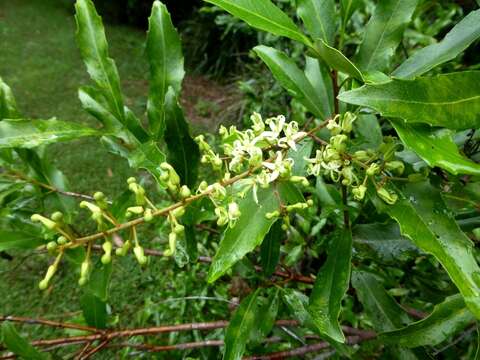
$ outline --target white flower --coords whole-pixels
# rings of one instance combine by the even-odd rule
[[[275,161],[273,163],[269,162],[263,162],[263,166],[271,171],[269,175],[269,183],[274,181],[281,176],[283,176],[289,173],[293,165],[293,160],[287,157],[284,161],[283,156],[281,151],[278,151]]]
[[[270,128],[270,131],[265,131],[260,135],[264,138],[270,141],[275,141],[280,135],[280,134],[283,130],[286,121],[284,115],[280,115],[275,118],[270,118],[266,120],[266,121]]]
[[[279,139],[279,146],[284,147],[289,147],[296,151],[296,144],[297,140],[305,136],[307,134],[306,133],[298,131],[298,123],[295,121],[291,121],[293,122],[288,123],[284,130],[285,137]]]

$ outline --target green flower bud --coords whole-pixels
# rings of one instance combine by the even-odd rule
[[[171,211],[172,216],[176,218],[181,218],[185,213],[185,208],[182,206],[179,207]]]
[[[286,206],[286,210],[287,212],[291,212],[297,210],[302,210],[307,208],[308,206],[308,204],[306,203],[298,203],[294,204]]]
[[[119,256],[126,256],[131,247],[131,241],[129,240],[127,240],[123,245],[121,248],[117,248],[116,251],[116,255]]]
[[[48,252],[54,252],[57,247],[57,243],[54,241],[52,241],[48,243],[46,247]]]
[[[41,222],[47,229],[54,230],[59,225],[53,221],[41,215],[37,214],[33,214],[30,219],[34,222]]]
[[[314,201],[312,199],[308,199],[307,201],[307,205],[310,207],[314,205]]]
[[[63,236],[59,236],[57,239],[57,244],[60,245],[64,245],[68,242],[67,238]]]
[[[280,213],[277,209],[277,211],[270,212],[265,214],[265,218],[269,220],[271,220],[271,219],[280,217]]]
[[[48,286],[48,282],[44,280],[40,281],[38,285],[40,290],[46,290]]]
[[[286,224],[284,222],[281,226],[281,228],[283,231],[287,231],[289,228],[290,227]]]
[[[41,282],[40,280],[39,286],[40,290],[45,290],[48,286],[49,283],[51,279],[54,275],[56,271],[56,266],[54,265],[50,265],[47,270],[46,274],[43,280]]]
[[[80,275],[81,279],[83,277],[87,278],[88,277],[88,273],[90,268],[90,262],[87,258],[86,260],[82,262],[80,270]]]
[[[369,176],[373,176],[379,173],[380,172],[380,168],[378,164],[376,163],[372,163],[368,168],[366,171],[366,174]]]
[[[191,196],[191,192],[187,185],[183,185],[180,189],[179,196],[183,199],[187,198]]]
[[[87,282],[88,278],[87,280],[87,277],[80,277],[78,283],[80,286],[84,286]]]
[[[107,204],[106,196],[101,192],[95,192],[93,196],[97,204],[100,208],[105,209],[108,207],[108,202]]]
[[[56,212],[55,212],[51,215],[51,219],[56,222],[59,223],[61,223],[63,220],[63,213],[58,211]]]
[[[357,187],[352,188],[352,192],[354,196],[355,200],[360,201],[364,199],[367,189],[368,188],[364,185],[360,185]]]
[[[144,208],[141,206],[133,206],[135,207],[131,207],[127,208],[126,212],[126,216],[127,218],[132,216],[133,215],[140,215],[144,213]]]
[[[148,259],[144,254],[144,249],[140,246],[135,246],[133,250],[134,252],[134,254],[139,264],[143,266],[144,265],[147,263]]]
[[[153,220],[153,215],[152,210],[148,208],[148,209],[145,210],[144,215],[144,220],[145,222],[149,222]]]
[[[294,183],[299,183],[303,186],[305,187],[309,186],[310,183],[309,183],[308,179],[302,176],[292,176],[291,178],[290,176],[290,181]]]
[[[343,117],[341,124],[342,131],[346,133],[350,133],[352,131],[353,127],[353,123],[356,119],[357,118],[356,115],[350,112],[346,112]]]
[[[361,162],[365,162],[369,160],[370,158],[369,154],[366,152],[368,151],[360,150],[354,153],[352,157],[354,157],[352,158]]]
[[[202,192],[206,191],[208,188],[208,183],[206,181],[202,181],[199,185],[197,192],[201,193]]]
[[[377,193],[380,198],[388,204],[392,205],[396,203],[398,199],[398,195],[394,193],[390,192],[386,189],[382,187],[382,188],[377,189]]]
[[[332,136],[330,140],[330,143],[333,148],[334,149],[341,153],[345,151],[346,150],[346,146],[345,142],[349,139],[348,138],[347,136],[343,134],[339,134],[339,135]]]
[[[127,179],[127,183],[130,184],[136,183],[136,179],[135,177],[131,177]]]
[[[174,227],[173,232],[174,230],[174,233],[179,235],[183,233],[185,229],[186,228],[182,225],[177,223]]]
[[[394,172],[399,175],[402,175],[405,169],[405,166],[403,162],[401,161],[390,161],[385,164],[385,168],[390,171]]]
[[[102,264],[106,265],[110,263],[112,259],[111,254],[103,254],[101,258],[101,260]]]

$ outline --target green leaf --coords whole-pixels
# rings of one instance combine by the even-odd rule
[[[353,125],[354,126],[355,138],[353,141],[354,145],[352,150],[359,150],[378,149],[383,141],[383,136],[381,127],[378,120],[376,116],[371,114],[359,114]]]
[[[306,295],[296,290],[289,288],[287,288],[282,290],[282,297],[283,301],[287,306],[290,311],[293,315],[295,319],[299,321],[301,325],[318,330],[314,324],[311,315],[307,310],[309,299]]]
[[[76,38],[83,60],[92,79],[103,93],[108,103],[110,112],[122,123],[124,118],[124,108],[120,85],[119,75],[113,59],[109,58],[108,51],[108,46],[103,25],[101,18],[97,13],[94,5],[91,0],[77,0],[75,4],[76,13],[75,17],[77,25],[77,29]]]
[[[284,53],[273,48],[261,45],[253,49],[269,68],[272,73],[284,88],[318,118],[325,119],[328,115],[324,106],[322,107],[325,98],[319,97],[319,94],[307,78],[302,70],[300,70],[293,60]]]
[[[243,300],[233,315],[226,330],[225,337],[225,345],[223,357],[223,360],[241,360],[245,350],[247,341],[254,328],[257,313],[257,309],[259,304],[258,297],[260,290],[259,288],[253,293],[251,294]]]
[[[308,163],[306,159],[310,158],[312,152],[313,146],[313,140],[309,138],[306,138],[297,144],[297,150],[290,149],[287,154],[287,157],[293,159],[294,163],[292,170],[292,175],[299,176],[307,176],[307,167]]]
[[[192,188],[195,183],[197,175],[200,156],[198,145],[192,138],[190,134],[190,130],[173,88],[169,88],[165,99],[166,115],[166,132],[164,136],[168,149],[168,162],[173,166],[180,177],[182,183]]]
[[[397,329],[410,322],[409,318],[405,312],[385,290],[377,278],[372,274],[364,271],[354,270],[352,273],[352,286],[354,287],[366,313],[373,325],[376,331],[383,332]]]
[[[452,129],[459,129],[478,128],[480,117],[480,71],[468,71],[408,80],[395,79],[388,83],[372,85],[366,85],[358,89],[341,93],[338,98],[343,102],[372,108],[386,117],[396,117],[401,118],[410,123],[425,123],[435,126],[446,127]]]
[[[158,146],[155,141],[151,141],[139,145],[130,153],[123,154],[128,160],[130,166],[135,169],[144,169],[148,171],[156,180],[160,185],[162,182],[160,178],[162,171],[159,165],[166,160],[166,156],[159,150]]]
[[[111,277],[112,271],[112,263],[107,264],[105,265],[98,261],[90,275],[86,288],[91,294],[99,298],[101,301],[106,302],[108,298],[108,289]]]
[[[455,58],[480,36],[480,10],[476,10],[471,12],[464,18],[447,34],[443,40],[438,43],[428,46],[416,52],[395,70],[391,75],[400,78],[413,78],[422,74],[441,64],[449,61]]]
[[[72,122],[59,121],[54,119],[46,120],[14,119],[16,120],[4,120],[0,122],[0,148],[32,148],[48,144],[76,139],[89,136],[99,136],[103,134],[97,130]]]
[[[322,99],[320,106],[322,107],[323,111],[327,117],[331,117],[334,111],[334,107],[333,84],[328,66],[322,61],[318,59],[307,56],[306,59],[305,75],[315,90],[317,98]]]
[[[81,102],[84,109],[102,123],[107,131],[118,132],[122,130],[122,126],[118,119],[112,114],[108,108],[108,104],[106,99],[102,91],[94,87],[90,86],[84,86],[79,89],[78,94],[79,99]]]
[[[343,28],[345,28],[347,23],[353,14],[362,4],[362,0],[341,0],[340,3],[340,10],[342,18]]]
[[[448,297],[440,304],[436,305],[432,313],[426,318],[400,329],[383,333],[380,338],[387,343],[400,345],[405,347],[412,348],[422,346],[435,346],[446,340],[451,336],[462,330],[471,323],[475,322],[475,318],[465,306],[463,298],[459,294]]]
[[[461,174],[480,175],[480,165],[462,156],[453,140],[454,133],[450,130],[446,129],[436,129],[432,128],[427,125],[420,125],[408,124],[400,120],[390,120],[403,143],[423,159],[429,166],[434,167],[436,166],[442,168],[455,175]]]
[[[19,117],[19,114],[17,108],[16,102],[12,92],[9,86],[3,81],[0,76],[0,121],[4,119],[15,119]]]
[[[293,21],[281,10],[269,0],[204,0],[207,2],[216,5],[247,23],[251,26],[277,35],[282,36],[301,42],[308,46],[312,46],[310,40],[304,35],[300,31]]]
[[[101,329],[106,328],[107,312],[106,303],[96,296],[88,292],[81,297],[80,302],[81,307],[85,320],[89,326]]]
[[[391,60],[402,38],[404,30],[410,21],[419,0],[384,0],[377,3],[374,14],[366,27],[364,39],[359,49],[357,62],[359,67],[363,71],[371,71],[375,70],[383,72],[389,68]]]
[[[278,263],[280,259],[280,250],[283,232],[281,228],[281,221],[276,221],[269,231],[261,245],[261,263],[263,270],[264,275],[267,277],[271,276],[275,270]]]
[[[297,0],[297,14],[302,20],[310,34],[315,39],[321,39],[331,46],[334,42],[336,30],[336,17],[335,4],[334,0]]]
[[[36,232],[29,232],[14,230],[0,229],[0,251],[3,251],[13,249],[20,249],[24,250],[29,249],[33,249],[45,243],[44,242],[42,235],[40,231]]]
[[[314,323],[321,333],[326,335],[338,342],[345,342],[345,337],[338,321],[340,313],[342,300],[346,293],[349,287],[351,267],[352,247],[352,238],[350,230],[342,230],[337,233],[335,237],[331,240],[328,251],[328,256],[327,260],[318,273],[312,292],[310,296],[308,310],[312,318]]]
[[[378,209],[385,212],[399,224],[402,234],[412,240],[415,245],[425,252],[434,256],[442,265],[462,295],[468,307],[476,317],[480,319],[480,270],[473,253],[473,245],[469,238],[462,232],[455,220],[451,217],[439,191],[426,182],[409,184],[402,189],[402,198],[393,205],[387,205],[378,199],[373,199]]]
[[[171,20],[171,18],[166,6],[159,1],[153,3],[152,11],[149,21],[146,49],[150,66],[150,88],[147,109],[150,126],[152,132],[156,138],[162,138],[165,130],[165,97],[170,86],[174,89],[175,93],[179,94],[181,89],[181,84],[185,73],[181,42],[180,38]]]
[[[352,230],[353,241],[357,257],[364,258],[374,259],[383,263],[390,264],[398,264],[398,262],[404,262],[416,256],[418,256],[419,252],[418,248],[414,246],[408,238],[402,236],[398,225],[394,221],[386,224],[376,223],[355,225]]]
[[[41,360],[50,358],[46,354],[42,354],[37,350],[27,341],[20,335],[12,324],[8,322],[4,322],[2,325],[2,344],[4,344],[7,349],[23,359],[28,360]]]
[[[246,197],[239,202],[239,207],[241,215],[233,228],[227,228],[220,243],[219,248],[212,261],[209,271],[208,278],[208,282],[212,283],[221,276],[238,261],[248,253],[252,251],[263,242],[264,238],[269,231],[276,219],[266,219],[265,214],[278,210],[280,206],[279,197],[286,203],[298,202],[296,196],[292,200],[292,187],[287,184],[279,183],[276,187],[272,186],[266,189],[257,189],[258,205],[254,200],[252,192],[247,193]]]
[[[357,66],[338,50],[328,45],[323,41],[321,40],[316,43],[315,49],[319,57],[332,68],[347,74],[363,82],[363,76]]]
[[[250,334],[249,341],[254,344],[259,344],[273,329],[278,312],[279,308],[279,288],[271,288],[266,290],[269,295],[265,300],[260,302],[257,312],[255,315],[255,323],[252,330]],[[259,298],[260,301],[264,298]]]

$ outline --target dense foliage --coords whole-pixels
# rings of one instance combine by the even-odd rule
[[[11,251],[34,251],[52,260],[33,291],[56,292],[66,273],[77,273],[80,296],[64,293],[83,313],[67,323],[2,315],[2,350],[31,360],[73,354],[79,358],[117,355],[122,358],[141,353],[174,351],[177,358],[268,359],[318,355],[345,358],[477,358],[479,351],[475,325],[480,316],[480,270],[476,245],[480,238],[480,73],[475,52],[465,60],[463,52],[474,47],[480,36],[480,9],[463,14],[459,6],[436,7],[428,1],[410,0],[361,1],[357,0],[304,0],[279,2],[279,7],[269,0],[205,0],[210,4],[231,14],[227,21],[239,27],[247,25],[263,32],[252,52],[269,70],[277,88],[264,113],[262,106],[272,93],[258,94],[249,105],[254,109],[244,128],[220,126],[218,133],[193,136],[179,100],[185,73],[181,40],[164,3],[153,1],[145,48],[151,73],[145,120],[126,105],[117,68],[109,53],[103,23],[91,0],[75,1],[76,39],[92,85],[79,87],[78,96],[83,108],[97,120],[98,127],[57,119],[30,119],[21,115],[10,87],[0,79],[0,199],[1,207],[0,250],[6,258]],[[142,269],[154,267],[159,258],[168,261],[171,272],[154,274],[157,280],[169,277],[186,289],[203,286],[200,301],[217,300],[229,285],[231,309],[198,306],[182,324],[123,329],[116,326],[120,313],[111,294],[116,285],[112,275],[132,257]],[[111,199],[98,190],[91,195],[70,192],[66,177],[47,159],[45,149],[54,143],[70,141],[92,136],[110,152],[127,160],[132,173],[121,196]],[[20,334],[12,322],[36,324],[65,329],[59,338],[34,340]],[[191,338],[178,343],[178,337],[161,335],[192,330]],[[132,290],[137,297],[150,298],[154,288]],[[152,306],[145,301],[146,327]],[[431,20],[432,5],[439,16]],[[159,241],[147,239],[153,232]]]

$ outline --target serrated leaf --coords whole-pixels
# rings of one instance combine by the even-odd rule
[[[254,293],[251,294],[243,300],[233,315],[226,330],[225,337],[225,345],[223,357],[223,360],[241,360],[245,350],[247,342],[251,333],[254,329],[255,322],[258,309],[258,296],[261,289],[257,289]]]
[[[401,120],[390,120],[403,143],[423,159],[429,166],[434,167],[436,166],[442,168],[455,175],[461,174],[480,175],[480,165],[465,157],[460,154],[457,146],[452,139],[454,134],[451,130],[445,129],[436,129],[426,125],[405,123]]]
[[[356,251],[356,256],[363,258],[372,258],[383,263],[392,264],[396,264],[399,262],[404,262],[418,255],[420,250],[407,238],[401,235],[399,227],[396,223],[392,222],[385,224],[378,223],[366,224],[359,224],[354,226],[352,230],[353,241]]]
[[[342,72],[351,76],[358,80],[363,82],[363,75],[355,64],[351,61],[340,51],[328,45],[323,41],[321,40],[316,43],[315,49],[319,57],[332,68]]]
[[[55,119],[45,120],[15,119],[13,120],[4,120],[0,122],[0,148],[32,148],[53,143],[67,141],[89,136],[100,136],[103,134],[97,130],[75,123],[56,120]]]
[[[326,116],[331,117],[334,111],[334,104],[333,85],[329,68],[324,62],[318,59],[307,56],[306,58],[305,75],[315,90],[317,98],[322,99],[322,103],[320,104]]]
[[[335,39],[336,27],[336,17],[335,4],[334,0],[299,0],[297,3],[297,14],[302,20],[311,36],[315,39],[323,39],[327,44],[332,45]]]
[[[391,75],[400,78],[413,78],[423,74],[437,66],[453,59],[466,49],[467,47],[480,37],[480,10],[476,10],[471,12],[464,18],[447,34],[443,40],[438,43],[428,46],[416,52],[411,56],[394,71]]]
[[[352,241],[351,230],[341,230],[331,241],[328,250],[328,255],[327,260],[318,273],[312,292],[310,296],[308,310],[316,327],[323,334],[338,342],[345,342],[345,337],[338,321],[340,313],[342,300],[349,286],[351,268],[352,246]]]
[[[269,231],[261,245],[261,263],[264,275],[267,277],[271,276],[275,270],[278,263],[280,259],[280,251],[282,236],[281,221],[276,221]]]
[[[179,95],[182,81],[185,73],[184,68],[184,62],[180,38],[171,20],[171,18],[166,6],[159,1],[155,1],[152,7],[152,11],[149,21],[146,49],[150,66],[150,87],[147,110],[150,126],[152,132],[156,138],[162,138],[166,127],[165,122],[165,97],[170,86]]]
[[[276,187],[272,186],[266,189],[257,189],[258,205],[254,200],[252,191],[248,192],[244,199],[239,202],[239,208],[242,214],[233,228],[227,228],[224,233],[217,252],[212,261],[209,271],[208,278],[208,282],[212,283],[221,276],[238,261],[261,244],[276,219],[267,219],[264,215],[279,209],[280,205],[280,201],[279,197],[287,204],[292,203],[291,200],[298,200],[291,187],[287,184],[279,183]]]
[[[402,38],[404,30],[410,21],[419,0],[384,0],[377,3],[374,14],[366,26],[364,39],[359,48],[357,59],[358,66],[363,71],[384,71],[389,68],[391,59]]]
[[[269,0],[204,0],[207,2],[218,6],[228,12],[244,21],[252,27],[301,42],[308,46],[312,46],[310,40],[304,35],[300,31],[293,21],[280,9]]]
[[[284,53],[273,48],[262,45],[254,47],[254,50],[257,54],[267,65],[274,76],[285,89],[311,112],[318,118],[323,119],[327,117],[326,109],[321,105],[324,104],[324,98],[319,97],[312,85],[303,72],[295,63],[295,62]]]
[[[467,71],[463,72],[406,80],[394,79],[390,82],[382,84],[366,85],[358,89],[341,93],[338,98],[342,101],[351,104],[369,107],[377,111],[386,117],[394,117],[401,118],[410,123],[422,123],[454,129],[462,129],[477,128],[480,120],[480,71]]]
[[[470,310],[476,317],[480,319],[480,270],[473,253],[473,245],[469,238],[462,232],[455,220],[451,217],[439,191],[426,182],[407,184],[401,191],[401,198],[393,205],[387,205],[377,198],[373,200],[378,209],[385,212],[399,224],[403,235],[407,237],[418,247],[425,252],[434,256],[442,265],[464,298],[465,302]]]
[[[5,83],[0,76],[0,121],[4,119],[15,119],[19,117],[19,114],[17,108],[16,102],[12,92],[9,86]]]
[[[2,325],[2,334],[1,343],[4,344],[7,349],[23,359],[28,360],[45,360],[50,358],[49,356],[40,352],[36,349],[26,340],[20,335],[12,324],[8,322],[4,322]]]
[[[460,294],[447,297],[444,302],[436,305],[432,313],[426,318],[400,329],[381,334],[380,339],[386,343],[395,344],[410,348],[422,346],[435,346],[462,330],[467,326],[475,321],[475,317],[471,313],[466,307],[462,296]]]
[[[108,48],[105,32],[101,17],[97,13],[94,5],[91,0],[77,0],[75,4],[76,13],[75,17],[77,25],[77,29],[76,38],[83,60],[92,79],[103,93],[109,105],[109,109],[119,121],[123,123],[124,117],[124,108],[120,85],[119,75],[114,61],[109,57]]]
[[[89,326],[101,329],[106,328],[107,312],[106,303],[96,296],[89,292],[87,292],[81,297],[80,302],[81,307],[85,320]]]
[[[178,102],[177,95],[170,86],[165,99],[166,117],[166,131],[164,138],[168,148],[168,162],[173,166],[180,177],[182,183],[192,188],[196,180],[200,156],[200,152],[197,143],[191,138],[189,126],[185,118],[182,110]]]

